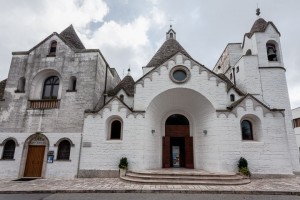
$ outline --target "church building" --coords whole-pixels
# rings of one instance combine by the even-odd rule
[[[300,171],[299,156],[292,123],[292,116],[285,73],[286,68],[283,62],[283,55],[280,42],[280,33],[275,24],[258,17],[248,33],[244,34],[241,43],[228,43],[212,70],[192,58],[188,52],[177,40],[175,30],[170,26],[164,42],[148,63],[143,68],[143,75],[135,81],[129,73],[121,80],[116,70],[109,65],[99,49],[87,49],[80,40],[72,25],[60,33],[53,33],[28,51],[13,52],[8,78],[0,83],[0,178],[39,177],[43,178],[112,177],[119,177],[118,165],[121,158],[126,157],[129,163],[129,170],[140,170],[170,168],[184,168],[200,170],[215,173],[238,173],[237,163],[241,156],[247,159],[250,170],[253,175],[264,176],[292,175]]]

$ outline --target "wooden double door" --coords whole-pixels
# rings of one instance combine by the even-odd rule
[[[163,156],[162,154],[163,160],[162,159],[163,164],[163,168],[177,167],[194,168],[193,153],[193,137],[190,137],[189,130],[189,125],[166,125],[165,134],[162,141],[163,142],[162,147],[163,145]],[[177,157],[177,163],[175,157]]]
[[[41,177],[42,173],[43,166],[44,160],[45,146],[31,145],[29,145],[28,150],[25,168],[24,175],[24,177]]]

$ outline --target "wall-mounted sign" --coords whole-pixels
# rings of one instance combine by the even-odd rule
[[[53,163],[54,159],[54,155],[48,155],[47,158],[47,163]]]
[[[46,140],[43,136],[39,135],[37,135],[30,141],[30,145],[46,145],[47,144]]]
[[[82,145],[82,147],[91,147],[92,145],[92,143],[90,142],[83,142]]]

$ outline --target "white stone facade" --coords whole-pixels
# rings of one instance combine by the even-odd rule
[[[297,146],[299,151],[300,151],[300,124],[299,126],[300,118],[300,108],[296,108],[292,110],[293,121],[294,125],[294,131],[295,133]],[[297,125],[296,119],[297,120],[299,121]],[[299,158],[300,160],[300,157]]]
[[[244,38],[243,43],[228,44],[213,70],[207,68],[196,61],[186,52],[176,40],[176,33],[171,29],[167,34],[166,41],[143,70],[143,76],[136,81],[131,78],[120,80],[114,69],[110,68],[99,50],[89,50],[77,44],[81,41],[67,40],[63,34],[52,34],[36,47],[27,52],[19,52],[14,54],[10,73],[6,83],[3,99],[0,103],[1,112],[0,149],[2,156],[0,163],[0,177],[20,178],[26,176],[30,167],[27,163],[30,158],[29,150],[37,139],[44,140],[36,146],[45,146],[39,177],[46,178],[62,177],[66,178],[83,177],[118,177],[118,165],[121,157],[127,157],[129,164],[129,170],[154,169],[165,167],[172,167],[173,145],[180,145],[180,166],[213,172],[228,173],[237,172],[237,162],[241,156],[248,160],[250,171],[255,175],[292,175],[300,170],[298,149],[292,124],[292,118],[285,75],[285,68],[280,43],[280,34],[273,23],[257,20],[250,31]],[[43,99],[45,79],[50,76],[57,76],[60,82],[54,102],[60,101],[60,106],[45,109],[44,104],[34,104],[35,101],[49,102]],[[70,146],[68,159],[60,159],[59,144],[65,140]],[[189,124],[166,124],[169,118],[176,115],[184,116]],[[245,120],[251,124],[251,139],[242,136],[242,124]],[[269,61],[266,46],[269,42],[276,50],[277,61]],[[8,140],[15,141],[15,152],[12,160],[5,150]],[[46,56],[52,40],[59,42],[56,56]],[[25,77],[26,81],[25,92],[15,92],[20,77]],[[77,79],[76,91],[70,91],[70,80],[74,75]],[[185,74],[183,80],[175,77],[174,73]],[[257,23],[264,23],[264,29],[255,29]],[[47,161],[49,153],[54,155],[53,163]],[[68,35],[76,32],[68,29]]]

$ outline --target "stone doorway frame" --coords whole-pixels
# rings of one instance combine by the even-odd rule
[[[45,142],[44,144],[36,144],[39,145],[45,146],[45,150],[44,154],[42,170],[40,179],[41,178],[45,178],[46,173],[47,159],[47,154],[49,150],[49,141],[47,137],[44,134],[40,133],[36,133],[31,135],[25,140],[21,159],[19,174],[18,177],[21,178],[25,177],[24,176],[26,164],[28,151],[29,145],[33,145],[29,143],[31,143],[35,138],[40,137],[38,138],[43,138]]]

